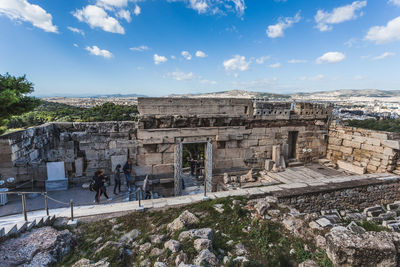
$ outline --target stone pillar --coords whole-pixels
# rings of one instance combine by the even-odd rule
[[[276,145],[272,147],[272,160],[273,160],[276,167],[279,167],[280,166],[281,152],[281,147],[278,145]]]

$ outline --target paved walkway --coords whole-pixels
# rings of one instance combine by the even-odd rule
[[[400,177],[390,173],[386,173],[382,174],[373,174],[346,176],[340,176],[328,179],[316,181],[311,185],[299,182],[269,186],[256,187],[252,188],[217,192],[207,194],[210,199],[232,196],[262,196],[272,192],[285,190],[289,189],[323,185],[333,183],[339,183],[357,180],[361,180],[374,178],[383,180],[388,179],[400,179]],[[131,202],[114,203],[108,204],[79,206],[74,208],[74,216],[78,218],[79,217],[92,216],[113,213],[132,212],[139,208],[138,201],[129,201]],[[144,208],[158,208],[171,207],[199,202],[203,200],[203,194],[195,194],[185,196],[144,200],[141,203]],[[23,221],[23,215],[16,215],[1,217],[0,222],[0,228],[7,225],[19,223]],[[50,215],[55,215],[58,217],[70,217],[70,208],[58,208],[50,210]],[[40,218],[46,215],[44,210],[39,211],[33,211],[28,213],[28,220],[33,220],[37,218]]]

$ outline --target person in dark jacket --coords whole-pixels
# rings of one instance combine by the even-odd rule
[[[114,172],[114,183],[115,181],[114,189],[114,194],[117,195],[118,195],[116,191],[118,187],[119,194],[120,192],[121,194],[121,166],[119,163],[116,167],[115,171]]]
[[[100,170],[95,172],[95,176],[92,178],[95,180],[95,184],[94,189],[96,190],[95,201],[98,205],[100,202],[100,198],[103,193],[105,197],[106,197],[108,201],[112,200],[112,198],[109,198],[107,194],[105,184],[106,178],[104,175],[104,170]]]
[[[125,174],[128,191],[131,191],[131,183],[135,184],[134,183],[134,180],[133,182],[131,177],[132,167],[132,163],[129,159],[124,166],[123,169],[124,174]]]

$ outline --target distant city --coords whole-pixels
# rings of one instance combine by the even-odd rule
[[[400,91],[396,90],[386,90],[366,89],[364,90],[341,90],[307,93],[288,94],[284,95],[238,90],[201,94],[168,95],[164,97],[202,98],[206,97],[211,98],[241,98],[260,99],[274,101],[307,101],[319,103],[332,102],[335,107],[333,114],[336,118],[344,120],[352,119],[356,119],[360,120],[372,118],[400,118]],[[138,97],[146,97],[142,95],[129,94],[131,95],[109,95],[78,97],[44,97],[41,99],[49,102],[60,103],[83,108],[88,108],[100,105],[109,102],[120,105],[136,105]]]

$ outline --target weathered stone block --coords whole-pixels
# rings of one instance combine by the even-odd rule
[[[356,166],[351,163],[339,160],[337,161],[338,167],[351,172],[359,174],[364,174],[366,172],[366,168],[364,167]]]
[[[341,146],[340,149],[340,151],[344,153],[345,154],[352,154],[353,150],[353,149],[354,148],[350,147]]]
[[[162,164],[162,153],[148,153],[150,154],[137,155],[137,164],[140,166],[149,165]]]

